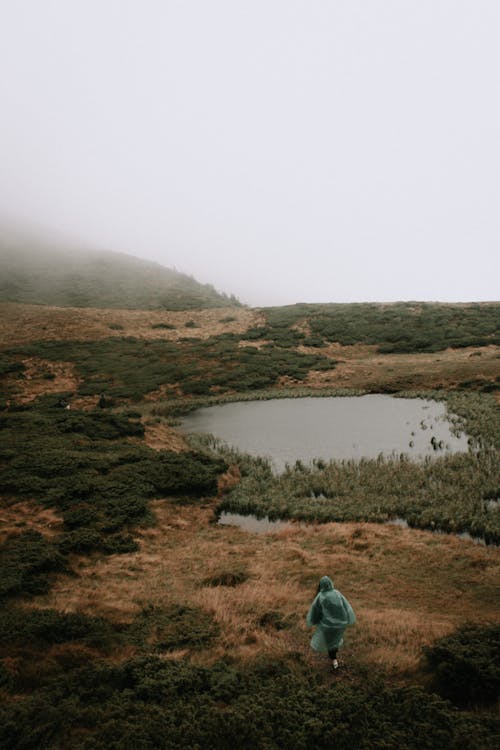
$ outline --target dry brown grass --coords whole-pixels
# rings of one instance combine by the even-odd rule
[[[189,447],[182,435],[177,431],[163,422],[155,422],[145,416],[141,420],[144,426],[145,431],[143,440],[134,440],[134,442],[144,442],[151,448],[155,450],[166,450],[176,452],[189,451]]]
[[[21,360],[25,368],[22,377],[9,377],[4,380],[8,390],[12,389],[15,394],[15,400],[20,403],[27,403],[42,395],[53,393],[76,391],[81,379],[76,375],[74,363],[66,362],[56,362],[36,357],[28,357]]]
[[[500,552],[449,536],[369,524],[328,524],[316,526],[293,526],[276,533],[261,535],[212,524],[213,505],[179,507],[163,500],[153,502],[158,525],[138,532],[140,549],[137,553],[92,559],[75,557],[72,562],[79,578],[59,577],[48,595],[36,599],[36,606],[103,615],[119,621],[129,621],[147,604],[162,606],[181,604],[200,606],[215,617],[222,631],[212,647],[189,657],[204,664],[228,655],[245,662],[259,654],[284,655],[297,651],[313,663],[317,663],[309,647],[310,633],[305,626],[305,616],[320,576],[328,573],[354,606],[359,623],[347,632],[343,658],[389,668],[398,680],[417,670],[422,647],[468,620],[482,622],[500,618],[494,592],[500,570]],[[212,575],[245,569],[250,578],[238,586],[208,586],[205,581]],[[262,616],[277,611],[291,625],[281,631],[261,622]]]
[[[12,346],[26,343],[30,341],[71,340],[87,341],[113,337],[134,337],[146,339],[163,339],[176,341],[183,336],[204,339],[227,332],[242,334],[247,330],[263,322],[263,316],[257,311],[245,308],[233,307],[186,311],[154,311],[59,307],[10,303],[0,303],[0,346]],[[151,327],[160,324],[175,326],[171,329]],[[195,327],[186,328],[187,321],[194,321]],[[228,322],[221,322],[230,317],[235,319]]]
[[[26,501],[16,502],[14,499],[5,498],[0,498],[0,544],[4,542],[7,537],[14,534],[18,534],[27,529],[32,529],[37,531],[49,538],[56,536],[62,529],[62,520],[54,510],[42,507],[38,505],[33,501]]]
[[[311,371],[303,384],[312,387],[344,387],[373,389],[390,387],[397,388],[415,388],[434,389],[454,387],[464,381],[483,378],[492,381],[498,376],[500,369],[500,347],[492,345],[485,347],[471,347],[460,349],[450,349],[434,353],[402,354],[378,354],[375,346],[357,345],[345,347],[337,344],[332,344],[318,351],[339,362],[331,371]],[[299,352],[318,353],[317,349],[298,347]]]

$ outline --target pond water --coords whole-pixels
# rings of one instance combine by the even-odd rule
[[[228,403],[198,410],[185,417],[179,428],[186,432],[211,433],[242,452],[269,458],[273,469],[277,474],[299,459],[306,464],[315,459],[344,459],[375,458],[381,453],[388,455],[405,453],[410,459],[421,460],[426,456],[439,456],[447,453],[468,450],[467,436],[452,434],[445,403],[420,399],[398,398],[386,395],[372,394],[358,397],[311,397]]]

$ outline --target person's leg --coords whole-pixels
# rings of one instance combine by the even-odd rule
[[[337,653],[337,649],[329,649],[328,654],[332,662],[332,666],[333,670],[338,668]]]

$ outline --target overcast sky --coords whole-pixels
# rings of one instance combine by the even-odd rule
[[[299,302],[422,300],[462,301],[499,299],[500,259],[500,0],[0,0],[0,211],[7,216],[68,233],[95,247],[127,252],[177,268],[253,306]]]

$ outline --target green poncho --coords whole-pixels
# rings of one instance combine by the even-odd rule
[[[350,603],[339,591],[335,590],[333,583],[327,575],[320,579],[320,590],[313,602],[307,615],[307,623],[309,627],[316,625],[316,629],[310,644],[315,651],[324,652],[341,647],[343,642],[343,634],[346,627],[356,622],[356,617]]]

